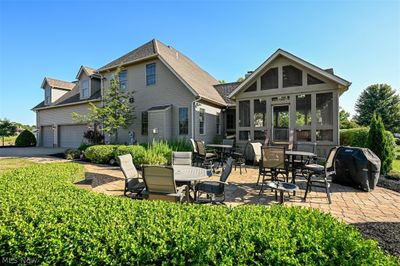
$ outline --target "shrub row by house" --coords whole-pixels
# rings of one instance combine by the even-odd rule
[[[92,162],[97,163],[108,163],[112,160],[115,160],[117,156],[127,154],[132,154],[134,164],[138,167],[143,164],[147,164],[160,165],[169,163],[171,159],[172,151],[190,151],[191,147],[184,141],[156,141],[150,144],[140,145],[96,145],[86,148],[85,153],[85,157]]]
[[[143,201],[134,201],[130,199],[103,195],[80,189],[72,184],[71,180],[83,178],[83,166],[72,163],[60,163],[58,164],[42,164],[7,172],[0,177],[0,253],[3,258],[9,258],[19,261],[28,258],[36,264],[55,265],[77,265],[81,264],[104,265],[273,265],[396,265],[399,261],[395,258],[382,252],[373,240],[364,240],[356,229],[339,221],[330,215],[313,209],[279,206],[266,207],[253,205],[233,208],[222,206],[214,206]]]

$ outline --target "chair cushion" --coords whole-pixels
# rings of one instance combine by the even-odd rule
[[[202,182],[196,185],[196,190],[203,191],[201,192],[216,194],[216,195],[223,194],[223,185],[219,183],[210,181],[208,182]]]

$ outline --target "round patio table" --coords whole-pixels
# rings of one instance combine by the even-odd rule
[[[292,179],[292,183],[295,184],[296,170],[295,166],[294,168],[295,162],[295,158],[297,157],[301,157],[301,161],[303,161],[303,158],[307,157],[308,158],[312,158],[317,156],[315,153],[302,151],[298,151],[288,150],[289,151],[285,151],[285,156],[289,157],[289,161],[291,156],[291,161]],[[293,192],[293,195],[295,195],[295,189]]]
[[[210,178],[207,174],[207,169],[202,168],[198,167],[195,167],[187,165],[174,165],[173,167],[174,171],[174,175],[175,181],[182,182],[186,182],[199,181],[204,180]]]

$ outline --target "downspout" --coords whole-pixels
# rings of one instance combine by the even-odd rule
[[[198,96],[196,100],[192,101],[192,112],[191,116],[192,124],[192,139],[195,139],[195,115],[194,117],[196,107],[196,103],[198,103],[201,99],[202,101],[202,97],[200,96]]]

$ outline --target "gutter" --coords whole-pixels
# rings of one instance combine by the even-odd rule
[[[92,102],[100,101],[100,99],[90,99],[92,100],[87,100],[83,101],[70,103],[66,104],[50,106],[45,107],[33,108],[31,109],[32,111],[43,110],[56,108],[61,107],[76,105]]]
[[[195,112],[196,104],[197,103],[201,100],[202,100],[202,97],[200,96],[198,96],[197,99],[196,99],[191,103],[192,107],[191,119],[192,121],[192,138],[194,141],[195,137],[195,121],[194,117]]]

